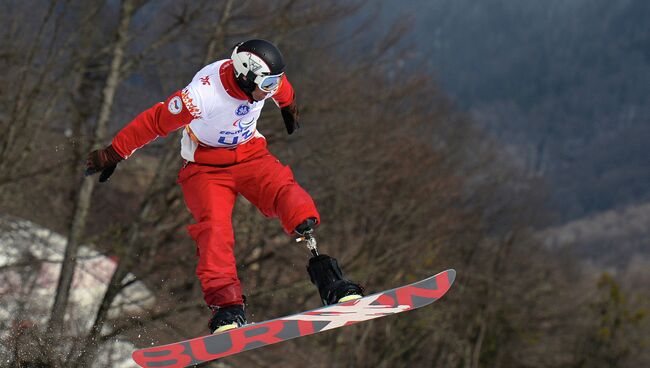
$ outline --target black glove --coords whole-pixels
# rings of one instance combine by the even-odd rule
[[[294,100],[290,105],[281,108],[281,112],[287,131],[289,135],[299,128],[299,123],[298,125],[299,117],[299,112],[296,104]]]
[[[95,150],[89,153],[86,164],[85,176],[89,176],[101,171],[99,182],[102,183],[107,181],[114,171],[118,163],[124,159],[115,151],[115,149],[110,145],[103,149]]]

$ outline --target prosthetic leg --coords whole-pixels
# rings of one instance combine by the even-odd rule
[[[318,289],[323,305],[328,305],[363,298],[363,288],[359,285],[349,280],[345,279],[336,259],[324,254],[319,254],[313,232],[313,227],[316,222],[309,219],[296,228],[296,232],[301,236],[295,241],[300,242],[305,242],[307,247],[312,254],[307,268],[311,281]]]

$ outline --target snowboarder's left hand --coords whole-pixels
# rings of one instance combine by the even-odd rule
[[[299,123],[298,125],[299,117],[299,111],[295,102],[295,101],[289,105],[282,108],[281,109],[282,116],[284,121],[287,132],[289,135],[299,128]]]
[[[107,148],[95,150],[89,153],[86,164],[85,176],[89,176],[101,171],[99,182],[102,183],[107,181],[114,171],[118,163],[124,159],[115,151],[111,144]]]

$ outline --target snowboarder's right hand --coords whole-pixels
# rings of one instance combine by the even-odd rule
[[[101,171],[99,182],[102,183],[107,181],[114,171],[118,163],[124,159],[115,151],[111,144],[105,148],[96,150],[89,153],[86,164],[85,176],[89,176]]]

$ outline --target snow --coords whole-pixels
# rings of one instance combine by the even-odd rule
[[[47,322],[57,284],[66,241],[63,236],[28,221],[6,216],[0,214],[0,328],[0,339],[6,337],[10,323],[43,325]],[[79,246],[78,260],[70,296],[66,320],[75,322],[79,333],[86,333],[91,326],[98,308],[116,265],[115,261],[86,246]],[[143,283],[136,281],[123,290],[114,302],[108,316],[137,314],[155,302],[154,296]],[[96,360],[97,366],[107,366],[108,361],[113,367],[131,367],[135,366],[129,355],[135,348],[130,342],[115,340],[105,345]],[[135,275],[129,274],[126,279],[134,279]],[[16,321],[16,316],[23,316]]]

